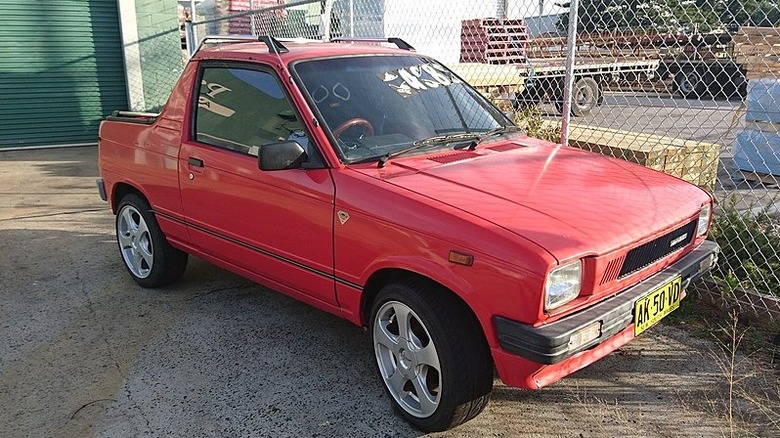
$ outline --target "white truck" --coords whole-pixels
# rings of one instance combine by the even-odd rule
[[[515,108],[546,102],[554,103],[560,112],[562,108],[565,71],[565,58],[529,58],[526,63],[496,65],[475,63],[462,63],[450,65],[452,69],[468,82],[479,89],[498,93],[512,100]],[[642,75],[653,79],[659,66],[659,60],[634,58],[606,57],[577,58],[574,70],[574,86],[572,96],[571,114],[575,116],[586,116],[603,101],[603,91],[606,85],[625,77],[634,77]]]

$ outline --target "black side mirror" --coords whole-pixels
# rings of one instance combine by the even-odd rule
[[[308,156],[303,147],[296,141],[287,141],[283,142],[265,144],[260,146],[258,156],[260,169],[266,171],[293,169],[299,168],[302,164],[308,160]]]

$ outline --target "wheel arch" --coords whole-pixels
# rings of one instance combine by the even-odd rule
[[[489,348],[491,345],[487,335],[489,328],[484,325],[490,323],[490,317],[485,320],[481,319],[475,310],[473,305],[467,302],[461,295],[457,293],[450,287],[428,276],[408,269],[400,268],[383,268],[374,272],[369,278],[364,287],[361,295],[360,314],[361,325],[365,328],[369,326],[373,306],[377,296],[382,288],[390,284],[407,280],[417,280],[426,282],[432,287],[449,296],[462,307],[472,319],[472,321],[479,329],[485,346]]]
[[[119,203],[123,198],[129,194],[136,194],[142,197],[146,202],[150,202],[149,201],[148,197],[139,189],[135,186],[131,184],[124,182],[117,182],[111,189],[111,193],[109,198],[111,207],[113,213],[116,214]]]

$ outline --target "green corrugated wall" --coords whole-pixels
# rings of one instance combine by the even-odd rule
[[[135,0],[137,21],[137,29],[140,42],[140,50],[145,107],[136,109],[147,111],[159,111],[166,101],[182,70],[183,66],[181,45],[178,26],[177,9],[177,2],[170,0]],[[135,84],[131,83],[139,78],[131,74],[130,90],[132,91]]]
[[[96,142],[98,124],[104,116],[114,110],[128,108],[122,46],[116,0],[0,0],[0,148],[87,143]]]

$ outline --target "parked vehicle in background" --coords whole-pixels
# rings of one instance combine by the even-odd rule
[[[393,405],[407,421],[424,431],[446,430],[481,413],[491,395],[494,367],[506,385],[537,390],[603,357],[642,333],[678,306],[687,286],[709,270],[717,258],[718,246],[706,240],[712,213],[712,199],[706,192],[679,179],[631,163],[527,137],[478,92],[437,61],[414,52],[402,39],[388,39],[400,49],[355,42],[282,42],[262,35],[257,42],[239,38],[219,38],[193,56],[161,114],[117,112],[101,124],[99,149],[100,191],[116,215],[116,232],[121,257],[131,277],[143,287],[162,287],[183,276],[189,253],[367,328],[380,376]]]
[[[563,94],[566,70],[566,37],[533,38],[529,34],[523,20],[485,18],[462,21],[460,63],[450,66],[466,81],[479,88],[509,95],[516,108],[547,102],[553,103],[560,112],[563,107]],[[574,67],[574,85],[572,96],[571,113],[575,116],[586,116],[603,102],[603,94],[607,85],[627,77],[653,78],[659,66],[659,60],[639,55],[617,54],[610,50],[592,50],[579,55]]]
[[[630,74],[645,74],[632,76],[644,82],[655,80],[665,81],[675,93],[684,98],[696,98],[704,96],[723,96],[727,97],[744,96],[746,88],[745,69],[734,55],[734,38],[732,34],[726,33],[695,34],[675,33],[660,33],[636,30],[607,33],[585,33],[578,35],[578,59],[600,58],[605,59],[612,57],[618,64],[621,60],[634,62],[643,61],[653,66],[646,71],[615,71],[619,73],[627,73],[621,78],[631,78]],[[563,37],[535,38],[529,42],[529,54],[549,54],[546,56],[564,56],[567,38]]]
[[[696,98],[706,96],[716,96],[735,97],[744,96],[747,84],[745,77],[745,69],[734,56],[734,36],[729,33],[685,34],[666,34],[634,32],[629,34],[616,36],[584,35],[585,40],[595,43],[600,39],[603,45],[644,53],[660,61],[658,72],[659,79],[669,82],[677,95],[684,98]]]

